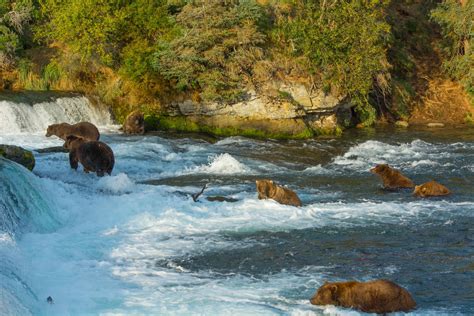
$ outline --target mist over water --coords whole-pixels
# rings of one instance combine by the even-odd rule
[[[69,169],[67,153],[35,153],[36,166],[32,175],[17,165],[0,160],[0,213],[0,315],[82,315],[86,314],[123,315],[168,314],[359,315],[354,310],[309,305],[309,299],[324,281],[391,279],[409,290],[419,305],[413,315],[472,315],[474,311],[474,136],[473,130],[405,131],[352,132],[341,138],[285,142],[252,140],[234,137],[209,142],[207,138],[164,134],[137,136],[120,135],[105,112],[96,111],[85,98],[66,98],[38,106],[0,101],[0,142],[23,146],[33,150],[63,144],[59,139],[44,137],[46,125],[64,120],[75,121],[90,120],[101,127],[102,139],[114,150],[116,163],[112,176],[102,178]],[[380,180],[367,170],[376,163],[390,163],[418,183],[435,179],[453,190],[453,196],[423,200],[413,197],[410,191],[388,192],[380,189]],[[298,192],[304,205],[300,208],[280,205],[271,200],[259,201],[255,189],[255,179],[271,178]],[[207,201],[208,196],[223,196],[236,199],[236,203]],[[191,198],[206,182],[210,186],[195,204]],[[63,114],[62,108],[72,108],[78,116]],[[53,296],[54,305],[45,303],[48,296]]]

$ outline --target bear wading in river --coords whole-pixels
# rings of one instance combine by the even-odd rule
[[[144,114],[137,110],[130,113],[126,118],[123,125],[123,130],[125,134],[144,134],[145,131]]]
[[[291,190],[275,184],[272,180],[256,180],[256,185],[259,199],[272,199],[276,201],[281,204],[296,206],[302,206],[301,201],[295,192]]]
[[[57,136],[62,139],[66,141],[66,138],[70,135],[72,135],[83,138],[89,141],[94,141],[99,140],[100,134],[97,128],[94,124],[87,122],[81,122],[73,125],[67,123],[53,124],[47,127],[46,137],[49,137],[53,135]]]
[[[310,301],[312,305],[333,305],[356,309],[364,312],[381,314],[401,311],[406,312],[416,308],[416,303],[410,294],[407,290],[392,282],[387,280],[373,280],[375,281],[361,282],[351,281],[347,282],[327,283],[320,287]]]
[[[68,136],[64,145],[69,151],[69,159],[71,168],[77,170],[79,161],[83,166],[85,172],[95,172],[100,177],[104,176],[105,173],[111,175],[114,165],[114,155],[112,149],[104,143],[99,141],[86,141],[85,139],[72,135]]]
[[[388,164],[380,164],[369,170],[370,172],[378,175],[382,178],[384,188],[390,190],[402,188],[411,188],[415,187],[414,183],[410,179],[405,176],[399,171],[390,167]]]
[[[433,180],[425,183],[421,185],[417,185],[414,190],[413,195],[420,197],[427,197],[442,196],[451,194],[451,192],[448,188],[441,184]]]

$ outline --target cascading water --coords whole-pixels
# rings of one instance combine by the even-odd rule
[[[36,296],[25,280],[24,272],[30,270],[21,264],[22,256],[16,249],[16,242],[21,233],[27,232],[34,232],[41,233],[50,232],[58,227],[59,222],[55,218],[56,211],[47,194],[43,189],[37,178],[28,170],[22,166],[6,159],[0,157],[0,315],[28,315],[37,301]]]
[[[82,121],[88,121],[98,126],[103,126],[112,124],[110,114],[102,108],[95,106],[84,96],[76,96],[72,97],[60,97],[50,100],[33,104],[31,105],[27,103],[2,100],[0,98],[0,135],[5,134],[33,133],[38,132],[44,132],[48,125],[61,122],[72,123],[76,123]]]
[[[29,171],[20,165],[6,159],[0,157],[0,233],[6,233],[14,237],[21,230],[44,231],[50,231],[56,227],[58,223],[54,216],[51,204],[42,189],[35,176]]]
[[[1,126],[0,141],[34,149],[62,145],[57,137],[44,137],[45,125],[63,120],[93,120],[101,131],[101,140],[109,144],[115,153],[116,164],[112,175],[101,178],[70,169],[67,153],[35,152],[36,164],[32,174],[12,163],[0,170],[1,184],[11,189],[0,189],[3,208],[9,213],[2,220],[4,233],[0,235],[0,315],[227,315],[361,315],[355,311],[328,306],[310,306],[309,299],[324,281],[390,279],[409,289],[419,306],[414,315],[470,315],[474,314],[473,293],[467,282],[473,278],[474,239],[474,201],[472,196],[474,179],[474,133],[470,130],[452,130],[437,134],[432,131],[378,131],[376,135],[349,131],[340,138],[282,142],[229,138],[213,143],[191,138],[123,135],[103,128],[110,122],[105,111],[94,118],[88,111],[96,111],[86,99],[74,97],[30,105],[11,102],[2,103],[1,121],[10,124],[10,129]],[[388,163],[401,170],[417,184],[434,178],[454,191],[453,195],[434,199],[417,199],[409,191],[389,192],[380,190],[380,180],[367,170],[376,163]],[[297,191],[304,206],[298,208],[256,198],[255,179],[271,178]],[[79,115],[64,114],[64,109],[77,101]],[[231,197],[235,202],[213,202],[205,198],[212,196]],[[210,184],[196,203],[191,197],[205,184]],[[50,112],[42,112],[37,105],[46,103]],[[54,304],[47,304],[47,296],[54,298]]]

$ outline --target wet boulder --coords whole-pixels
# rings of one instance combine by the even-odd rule
[[[33,153],[18,146],[10,145],[0,145],[0,156],[13,161],[17,163],[22,165],[31,171],[35,165],[35,159]]]

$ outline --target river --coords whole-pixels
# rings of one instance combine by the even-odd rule
[[[474,130],[468,128],[448,129],[379,129],[348,131],[341,137],[299,141],[252,140],[240,137],[216,139],[207,136],[159,133],[136,136],[122,135],[105,110],[96,108],[83,96],[64,96],[54,99],[25,101],[11,98],[0,102],[0,144],[15,144],[35,151],[36,166],[32,174],[15,164],[0,159],[0,315],[196,315],[359,315],[355,311],[331,306],[319,307],[310,305],[309,299],[324,281],[390,279],[408,289],[419,305],[412,315],[474,315]],[[44,137],[46,125],[61,121],[75,122],[88,119],[100,127],[102,138],[114,150],[116,163],[112,175],[101,178],[70,169],[66,153],[40,153],[38,149],[62,145],[60,139]],[[387,163],[401,170],[417,184],[435,179],[451,189],[453,194],[447,197],[427,199],[414,198],[410,191],[389,192],[382,190],[380,180],[368,170],[377,163]],[[297,191],[304,205],[300,208],[280,205],[273,201],[256,199],[255,179],[270,178]],[[190,196],[207,183],[208,187],[196,203]],[[235,202],[212,202],[205,199],[212,196],[232,198]],[[47,296],[54,298],[54,305],[46,302]]]

